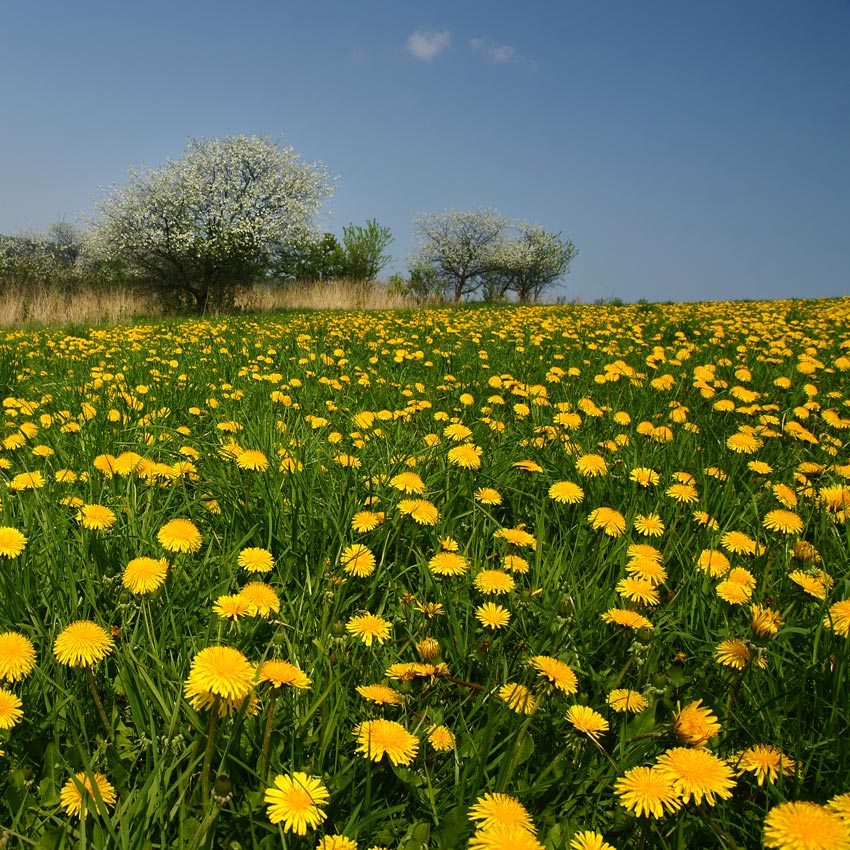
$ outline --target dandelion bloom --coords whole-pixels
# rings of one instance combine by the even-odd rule
[[[730,604],[742,604],[749,601],[752,594],[752,588],[745,584],[729,580],[719,582],[716,588],[716,592],[719,597]]]
[[[359,578],[367,577],[375,571],[376,565],[376,560],[375,556],[369,548],[361,544],[352,544],[344,549],[340,556],[340,562],[343,566],[344,571],[349,574]]]
[[[850,827],[837,814],[825,807],[811,802],[795,801],[780,804],[772,808],[765,819],[764,842],[766,847],[781,850],[848,850],[850,846]]]
[[[259,668],[258,683],[268,683],[274,688],[279,688],[284,685],[290,686],[299,689],[309,689],[312,683],[311,679],[301,670],[290,662],[280,659],[270,659],[263,662]]]
[[[730,799],[735,782],[732,769],[726,761],[719,758],[705,748],[696,748],[678,747],[669,750],[661,755],[657,761],[658,769],[665,774],[684,803],[688,803],[692,797],[697,805],[704,801],[709,805],[715,805],[715,795],[722,799]]]
[[[317,845],[316,850],[359,850],[356,841],[345,836],[339,835],[326,835],[322,837]]]
[[[116,515],[111,509],[99,504],[85,504],[77,511],[77,520],[81,523],[84,528],[91,530],[108,530],[116,523]]]
[[[220,700],[220,710],[238,709],[251,692],[256,674],[255,668],[242,653],[234,648],[226,646],[210,646],[197,653],[191,663],[189,675],[184,684],[184,694],[195,710],[210,707]]]
[[[472,435],[472,430],[463,424],[461,423],[453,423],[443,428],[443,435],[452,441],[457,442],[464,440]]]
[[[391,478],[389,482],[390,486],[406,494],[411,494],[420,495],[425,493],[425,485],[420,476],[412,471],[405,471]]]
[[[578,732],[585,734],[594,740],[598,740],[599,735],[609,730],[609,723],[600,713],[588,706],[582,705],[572,705],[568,711],[567,715],[567,719]]]
[[[832,586],[832,579],[820,569],[815,575],[801,570],[796,570],[789,573],[789,578],[801,587],[808,594],[820,600],[825,600],[827,595],[828,587]]]
[[[470,820],[477,823],[477,829],[486,829],[498,825],[519,827],[529,832],[535,832],[535,826],[527,810],[518,800],[511,796],[503,793],[487,793],[477,799],[474,805],[469,809],[468,816]]]
[[[428,731],[428,740],[433,749],[440,752],[452,750],[455,746],[455,738],[453,733],[444,725],[435,726],[433,724]]]
[[[511,616],[510,611],[502,606],[491,602],[487,602],[477,608],[475,615],[484,628],[498,629],[502,628],[509,623]]]
[[[699,501],[699,496],[695,487],[690,483],[674,483],[665,491],[666,495],[678,503],[689,504],[695,503]]]
[[[573,504],[580,503],[584,498],[584,491],[579,485],[573,482],[564,480],[557,482],[551,485],[548,491],[549,497],[558,503],[567,504]]]
[[[781,775],[794,775],[796,762],[784,754],[779,748],[772,745],[754,745],[741,752],[737,766],[739,775],[748,772],[754,773],[759,786],[763,785],[766,780],[772,783]]]
[[[604,836],[596,831],[585,830],[577,832],[573,835],[570,841],[570,850],[615,850],[615,848],[604,840]]]
[[[455,576],[464,574],[467,570],[469,565],[467,560],[464,556],[452,551],[442,551],[433,556],[428,563],[428,567],[434,574],[442,576]]]
[[[751,433],[745,432],[736,432],[727,439],[726,445],[731,451],[742,454],[750,454],[754,453],[763,445],[763,441]]]
[[[660,550],[651,544],[645,543],[633,543],[628,545],[627,550],[627,555],[630,559],[641,558],[645,558],[656,561],[659,565],[662,561],[662,554]]]
[[[610,507],[601,507],[593,510],[586,518],[595,530],[603,530],[606,535],[613,537],[618,537],[624,533],[626,529],[626,524],[625,519],[622,514]]]
[[[605,477],[608,473],[608,466],[603,456],[596,454],[588,454],[580,457],[576,462],[576,469],[578,473],[584,477]]]
[[[23,715],[21,699],[11,691],[5,688],[0,687],[0,729],[10,729],[19,722]]]
[[[729,570],[731,566],[729,560],[725,554],[718,550],[706,549],[701,552],[697,560],[697,565],[699,569],[710,574],[713,577],[719,577],[725,575]]]
[[[837,814],[846,823],[850,822],[850,791],[837,795],[831,798],[826,805],[829,810]]]
[[[576,675],[569,665],[559,659],[544,655],[536,655],[529,660],[530,665],[539,671],[539,676],[547,679],[558,689],[568,695],[576,693],[577,689],[577,679]]]
[[[36,654],[32,642],[24,635],[14,631],[0,632],[0,681],[15,681],[20,680],[27,676],[35,666],[36,660]]]
[[[267,471],[269,464],[266,454],[259,450],[248,449],[240,452],[236,458],[237,467],[250,471]]]
[[[470,443],[464,443],[450,449],[448,453],[447,458],[450,464],[462,468],[476,470],[480,468],[481,462],[482,449],[477,445]]]
[[[354,733],[357,738],[357,752],[374,761],[379,761],[386,754],[394,765],[409,765],[418,752],[419,743],[418,738],[410,733],[399,723],[383,719],[364,721],[355,727]]]
[[[92,665],[113,651],[114,645],[112,637],[101,627],[96,623],[86,620],[80,620],[69,625],[58,635],[54,643],[53,652],[57,660],[62,664],[73,667],[86,667]]]
[[[247,583],[238,594],[249,604],[249,614],[267,617],[280,610],[280,601],[275,590],[269,585],[263,582],[256,581]]]
[[[630,689],[614,689],[607,696],[606,701],[613,710],[619,713],[629,712],[637,714],[646,709],[649,704],[645,697],[638,692]]]
[[[117,799],[115,789],[103,774],[95,772],[90,775],[83,771],[78,773],[66,782],[60,791],[60,803],[67,815],[81,817],[83,809],[98,814],[103,814],[105,810],[101,808],[101,804],[109,808],[113,807]]]
[[[503,594],[512,591],[515,587],[515,581],[510,574],[499,570],[483,570],[475,576],[474,585],[477,590],[485,594],[494,595]]]
[[[274,565],[274,559],[271,552],[266,549],[258,547],[249,547],[240,551],[237,557],[237,565],[249,572],[267,572],[273,569]]]
[[[144,594],[152,592],[159,588],[164,583],[169,565],[165,559],[155,559],[148,557],[139,557],[129,561],[122,575],[122,585],[133,594]]]
[[[378,684],[359,686],[355,689],[359,695],[365,699],[376,704],[383,705],[400,705],[402,701],[401,695],[396,691],[386,685]]]
[[[756,635],[763,637],[769,637],[775,635],[783,624],[780,614],[773,609],[756,604],[751,607],[751,628]]]
[[[828,613],[824,618],[823,623],[826,627],[831,629],[838,635],[844,637],[850,636],[850,599],[839,601],[830,606]]]
[[[527,574],[530,568],[527,560],[518,555],[508,554],[503,559],[503,565],[506,570],[520,574]]]
[[[158,532],[157,539],[166,550],[172,552],[183,552],[192,554],[198,552],[202,544],[202,537],[196,526],[189,520],[178,518],[167,522]]]
[[[8,486],[11,491],[21,491],[42,488],[45,483],[45,479],[40,471],[26,472],[17,474],[10,480]]]
[[[544,470],[536,461],[525,459],[513,463],[512,466],[515,468],[521,469],[525,471],[536,473],[542,473]]]
[[[537,544],[536,537],[525,531],[523,526],[519,526],[515,528],[503,528],[495,531],[493,537],[503,539],[510,544],[519,547],[529,547],[536,552]]]
[[[381,512],[375,512],[368,510],[364,510],[355,513],[351,521],[351,525],[353,530],[358,533],[363,533],[371,531],[378,527],[384,521],[384,514]]]
[[[660,601],[660,595],[653,582],[630,576],[621,580],[616,587],[618,594],[634,602],[650,605],[657,605]]]
[[[515,683],[508,683],[500,688],[498,694],[499,698],[508,705],[509,708],[519,714],[532,714],[536,707],[536,697],[523,685]]]
[[[757,554],[759,547],[757,543],[748,535],[742,532],[733,530],[725,533],[721,536],[720,542],[723,547],[734,554],[742,554],[753,555]]]
[[[614,791],[620,798],[620,805],[639,816],[661,818],[667,813],[672,813],[680,808],[681,803],[669,777],[656,766],[651,767],[636,767],[626,771],[624,775],[616,780]]]
[[[790,510],[776,509],[768,512],[763,519],[763,526],[769,530],[778,532],[784,534],[798,534],[804,530],[804,523],[798,514]]]
[[[644,487],[657,486],[660,481],[660,474],[653,469],[644,467],[636,467],[631,470],[629,477],[633,482]]]
[[[15,528],[4,526],[0,528],[0,556],[12,559],[17,558],[23,551],[28,541],[24,534]]]
[[[677,712],[674,719],[674,731],[678,739],[691,746],[702,746],[713,737],[719,733],[721,726],[711,709],[702,705],[702,700],[697,700],[689,704]]]
[[[360,638],[367,647],[371,647],[373,639],[382,645],[389,637],[392,623],[377,616],[368,613],[350,618],[346,625],[346,630],[351,634]]]
[[[503,850],[508,847],[512,850],[544,850],[543,846],[537,839],[534,832],[519,825],[498,823],[491,826],[482,828],[475,832],[469,843],[469,850]]]
[[[717,647],[714,654],[716,660],[722,665],[742,671],[752,664],[762,668],[766,667],[766,659],[753,653],[748,644],[738,639],[728,639],[721,642]]]
[[[430,501],[421,499],[414,499],[412,500],[403,500],[398,503],[398,510],[403,514],[409,516],[416,522],[423,525],[436,525],[440,518],[438,510]]]
[[[273,785],[265,791],[264,801],[268,806],[267,814],[272,824],[282,823],[284,832],[293,832],[299,835],[306,835],[307,829],[315,829],[325,820],[326,814],[321,807],[327,804],[329,797],[329,792],[320,779],[301,772],[296,772],[289,775],[277,775]]]
[[[653,559],[638,555],[632,557],[626,565],[626,572],[631,575],[650,583],[655,586],[662,584],[667,578],[667,572],[659,562]]]
[[[212,610],[218,616],[224,619],[230,619],[236,621],[240,617],[249,614],[251,607],[249,601],[240,594],[228,594],[219,596],[214,602]]]
[[[502,496],[496,489],[488,487],[479,487],[474,494],[474,498],[480,503],[486,505],[498,505],[502,504]]]
[[[645,629],[652,629],[653,625],[649,620],[640,614],[631,610],[614,608],[603,613],[601,616],[604,622],[619,625],[636,630]]]

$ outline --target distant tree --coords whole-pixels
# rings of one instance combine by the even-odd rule
[[[34,230],[11,236],[0,235],[0,279],[5,283],[19,286],[46,285],[50,286],[69,283],[75,280],[77,256],[80,250],[82,235],[79,229],[67,223],[60,222],[49,225],[47,235]]]
[[[443,213],[432,213],[418,217],[414,222],[419,243],[409,260],[410,269],[440,287],[444,296],[456,302],[478,291],[483,284],[490,269],[492,252],[508,226],[508,222],[495,210],[481,209],[476,211],[463,211],[449,210]]]
[[[98,207],[100,213],[89,248],[104,261],[117,261],[136,278],[156,284],[161,291],[193,306],[199,311],[230,307],[238,287],[266,275],[278,253],[316,241],[313,220],[333,188],[320,164],[302,162],[290,146],[284,148],[265,137],[241,136],[190,141],[182,157],[156,169],[130,170],[128,186],[116,187]]]
[[[300,282],[331,280],[345,276],[344,252],[336,237],[330,233],[324,233],[321,237],[313,241],[297,245],[278,253],[272,266],[272,271],[275,276],[291,281]]]
[[[485,274],[485,289],[491,298],[496,299],[504,297],[506,293],[513,293],[521,304],[538,301],[545,289],[568,273],[570,263],[578,253],[572,241],[561,239],[560,234],[548,233],[540,227],[523,222],[513,225],[518,234],[504,237],[494,247],[489,258],[489,267]]]
[[[381,271],[393,258],[385,251],[394,239],[389,228],[380,226],[375,219],[369,219],[364,227],[351,224],[343,227],[342,258],[343,272],[342,276],[356,280],[371,281],[377,279]]]

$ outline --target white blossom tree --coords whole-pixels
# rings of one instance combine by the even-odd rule
[[[519,221],[514,227],[517,232],[516,236],[510,235],[500,240],[490,255],[485,287],[492,298],[502,298],[507,293],[513,293],[521,304],[539,300],[544,290],[568,273],[570,263],[578,253],[571,240],[563,241],[559,234],[547,233],[542,227]]]
[[[495,210],[484,208],[474,211],[449,210],[443,213],[433,213],[419,216],[414,221],[419,243],[408,261],[414,276],[431,279],[443,290],[442,294],[456,301],[476,292],[482,287],[489,269],[492,252],[509,223]]]
[[[277,254],[309,242],[318,236],[313,221],[334,189],[321,163],[303,163],[291,147],[283,147],[266,137],[240,135],[216,139],[190,140],[182,157],[156,169],[130,169],[128,186],[117,187],[97,206],[100,215],[87,242],[89,262],[92,256],[108,263],[119,263],[126,272],[195,307],[198,311],[230,307],[238,287],[264,275]]]

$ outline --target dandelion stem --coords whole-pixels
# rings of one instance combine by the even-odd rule
[[[211,801],[210,776],[211,766],[218,714],[219,698],[217,695],[215,701],[211,709],[207,733],[207,738],[202,771],[202,801],[204,808],[209,808]]]
[[[105,712],[104,708],[94,677],[91,666],[86,667],[87,678],[92,695],[107,738],[111,737],[112,731]]]
[[[273,689],[269,706],[267,720],[265,726],[261,750],[259,765],[259,771],[261,782],[265,784],[268,768],[270,741],[275,711],[277,693],[277,689]]]

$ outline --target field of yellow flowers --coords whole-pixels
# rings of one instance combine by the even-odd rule
[[[3,429],[0,438],[0,847],[20,848],[421,850],[427,848],[587,850],[678,848],[833,850],[850,847],[850,452],[850,299],[818,301],[611,307],[530,307],[248,316],[91,329],[5,332],[0,341]]]

